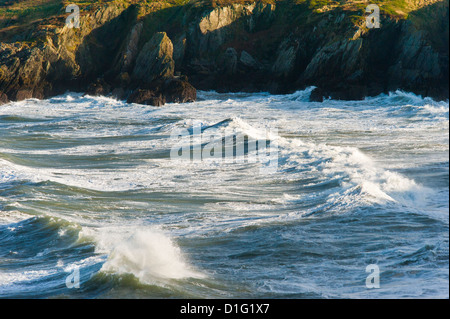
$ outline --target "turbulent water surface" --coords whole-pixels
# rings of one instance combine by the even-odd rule
[[[0,106],[0,298],[44,297],[113,298],[432,298],[449,296],[449,104],[421,98],[409,93],[397,92],[360,101],[342,101],[308,102],[309,89],[291,95],[199,93],[199,102],[189,104],[169,104],[162,108],[126,103],[108,98],[68,94],[43,101],[33,99]],[[183,147],[206,144],[195,135],[189,145],[172,135],[181,128],[193,133],[198,122],[202,129],[211,128],[226,138],[239,135],[246,136],[246,142],[268,136],[269,145],[277,149],[277,169],[271,173],[247,146],[243,161],[222,159],[185,161],[170,155],[176,141]],[[366,266],[376,264],[380,271],[380,289],[366,288]],[[69,285],[79,272],[79,286]],[[266,135],[267,128],[277,128],[277,134]]]

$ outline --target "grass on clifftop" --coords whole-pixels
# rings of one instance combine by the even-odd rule
[[[180,6],[190,3],[194,3],[198,6],[211,7],[225,6],[233,4],[246,4],[255,2],[259,2],[275,4],[280,2],[287,3],[291,5],[307,5],[309,9],[316,13],[321,13],[336,9],[341,9],[348,12],[355,12],[359,16],[363,17],[366,6],[370,3],[379,5],[382,14],[404,19],[408,17],[409,13],[419,8],[425,4],[431,4],[437,2],[441,2],[444,0],[255,0],[148,0],[102,0],[98,1],[82,0],[0,0],[0,30],[11,27],[23,26],[37,21],[67,14],[64,9],[68,5],[73,3],[79,5],[82,11],[91,9],[107,3],[116,3],[126,7],[127,6],[133,4],[137,5],[140,9],[140,16],[153,12],[171,7]]]
[[[62,0],[34,0],[10,1],[0,0],[0,28],[17,25],[22,25],[37,20],[56,15],[59,13],[62,7]]]

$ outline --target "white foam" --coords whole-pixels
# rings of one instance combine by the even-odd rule
[[[142,283],[149,284],[160,284],[163,280],[173,279],[196,278],[205,278],[205,275],[193,269],[186,260],[180,249],[169,236],[156,227],[134,226],[136,227],[108,227],[97,229],[89,228],[82,231],[79,237],[93,239],[96,243],[96,249],[98,253],[107,254],[107,259],[100,270],[106,273],[123,274],[131,274],[138,278]]]
[[[327,101],[323,103],[309,103],[305,101],[314,87],[290,95],[250,94],[220,94],[213,92],[199,92],[199,96],[209,99],[191,104],[173,104],[163,108],[158,108],[126,103],[109,98],[84,96],[77,94],[68,94],[45,101],[31,100],[10,104],[0,109],[0,114],[10,114],[55,118],[61,123],[71,125],[74,119],[83,127],[76,130],[55,129],[50,134],[57,139],[61,137],[81,138],[132,135],[138,131],[160,138],[140,141],[109,142],[51,149],[9,149],[5,146],[0,150],[5,153],[47,155],[55,154],[68,156],[110,154],[143,154],[150,151],[168,151],[171,145],[166,136],[178,128],[190,128],[193,120],[201,121],[204,126],[214,125],[226,119],[233,119],[218,128],[222,132],[233,130],[254,138],[267,138],[265,128],[278,128],[280,133],[268,137],[279,145],[281,159],[279,173],[266,178],[258,175],[258,165],[215,163],[211,161],[181,163],[164,158],[149,158],[132,167],[112,169],[73,169],[33,167],[15,164],[0,158],[0,183],[26,179],[34,182],[51,181],[71,186],[102,191],[123,191],[143,188],[179,191],[181,186],[188,193],[201,192],[226,197],[235,191],[229,181],[231,176],[243,186],[249,188],[272,181],[285,181],[315,178],[323,182],[330,180],[341,180],[342,186],[338,194],[330,194],[330,201],[344,200],[342,196],[359,203],[374,202],[380,203],[391,202],[409,205],[428,205],[429,190],[393,170],[411,166],[411,160],[391,157],[389,162],[385,161],[385,153],[391,153],[398,157],[398,147],[414,148],[414,152],[448,151],[448,133],[443,133],[443,129],[448,128],[448,103],[438,102],[409,93],[399,91],[359,101]],[[156,120],[172,120],[153,132],[155,125],[142,128],[142,122]],[[119,119],[129,121],[130,125],[113,127],[95,124],[105,120],[113,122]],[[391,114],[403,114],[411,108],[421,111],[412,122],[408,117],[392,117]],[[273,198],[261,198],[262,201],[276,201],[284,203],[279,194],[273,194]],[[375,148],[378,153],[367,154],[359,149]],[[294,168],[302,173],[282,172]],[[141,121],[137,129],[133,125],[136,120]],[[435,158],[427,156],[426,160],[433,162]]]
[[[10,272],[0,271],[0,287],[5,290],[9,286],[13,286],[20,285],[27,282],[36,280],[56,273],[56,271],[50,270],[25,270],[27,271],[15,272]]]
[[[76,211],[66,209],[64,203],[58,208],[44,207],[47,201],[58,201],[59,194],[28,193],[23,196],[0,198],[0,205],[8,205],[8,212],[0,212],[0,223],[8,223],[31,217],[21,212],[30,211],[47,216],[54,216],[80,225],[79,242],[95,243],[97,255],[72,263],[65,263],[61,258],[51,270],[38,269],[0,273],[1,289],[41,278],[54,273],[102,263],[101,272],[107,274],[131,274],[146,284],[169,285],[177,280],[208,277],[204,270],[199,270],[177,243],[176,236],[199,237],[233,231],[243,227],[280,223],[310,216],[323,216],[364,210],[354,208],[380,205],[382,209],[388,207],[399,213],[412,211],[448,222],[448,187],[436,185],[437,190],[424,187],[414,180],[414,170],[448,164],[443,155],[448,155],[448,103],[437,102],[404,92],[396,92],[359,101],[326,101],[322,103],[306,102],[312,88],[289,95],[251,94],[220,94],[212,92],[199,92],[199,96],[209,100],[185,104],[170,104],[163,108],[129,104],[109,98],[68,94],[45,101],[31,100],[8,104],[0,108],[0,115],[26,117],[16,122],[9,118],[5,123],[0,144],[0,170],[0,186],[9,187],[12,182],[25,180],[37,183],[47,181],[99,191],[127,191],[121,202],[105,203],[112,194],[96,195],[94,207],[85,192],[73,196]],[[267,128],[278,128],[279,132],[268,137],[279,146],[279,168],[277,173],[267,176],[260,174],[258,164],[250,163],[178,162],[163,156],[171,148],[170,133],[179,128],[192,129],[192,120],[201,122],[205,127],[215,125],[221,133],[234,131],[256,139],[266,139]],[[106,168],[101,166],[68,168],[61,166],[60,157],[109,155],[135,154],[140,156],[123,157],[122,165]],[[8,145],[8,138],[13,144],[22,132],[27,139],[35,133],[45,135],[50,147],[37,147],[28,142]],[[163,225],[164,229],[146,225],[149,220]],[[61,227],[58,235],[71,234],[66,227]],[[42,165],[38,162],[57,155]],[[126,214],[134,209],[143,214]],[[101,139],[105,137],[124,137],[124,139]],[[143,199],[144,193],[149,194],[149,200]]]
[[[3,168],[0,172],[0,185],[2,184],[9,183],[17,179],[17,177],[14,171],[8,171]]]

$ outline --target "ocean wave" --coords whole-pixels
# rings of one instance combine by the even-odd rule
[[[129,228],[125,227],[107,227],[98,229],[86,228],[80,233],[80,238],[87,238],[96,242],[96,253],[106,254],[108,256],[100,271],[109,274],[119,275],[124,274],[129,274],[133,275],[145,284],[163,284],[171,279],[198,278],[206,278],[206,275],[194,269],[186,260],[180,249],[168,235],[155,227],[146,227],[142,226]]]
[[[424,205],[430,190],[399,174],[377,166],[371,158],[355,147],[344,147],[304,142],[298,138],[291,138],[272,132],[262,125],[257,126],[239,117],[235,117],[219,121],[198,122],[200,135],[188,140],[189,148],[203,147],[205,142],[203,134],[211,130],[218,131],[227,141],[237,135],[244,135],[253,140],[267,140],[277,152],[270,155],[277,156],[279,165],[278,172],[280,179],[288,179],[297,178],[295,174],[283,174],[292,169],[309,172],[299,174],[299,178],[314,177],[321,181],[335,179],[338,175],[342,188],[335,191],[343,193],[350,187],[357,186],[365,200],[372,198],[374,202],[397,202],[412,205]],[[120,154],[142,154],[156,150],[165,156],[155,159],[139,162],[129,168],[97,171],[81,169],[34,167],[34,162],[21,160],[18,164],[10,161],[15,158],[1,159],[0,182],[5,183],[17,180],[28,180],[35,183],[49,181],[66,185],[101,191],[121,191],[148,188],[158,185],[169,187],[178,185],[177,178],[181,172],[192,172],[194,177],[204,170],[211,169],[214,164],[208,161],[180,163],[169,158],[169,150],[175,144],[173,140],[167,138],[140,142],[120,142],[111,144],[84,146],[54,151],[48,153],[70,156],[86,154],[87,158],[98,159],[103,151],[106,155],[114,149],[116,158]],[[181,121],[171,124],[179,127],[184,127],[191,135],[194,130],[189,122]],[[203,182],[211,185],[221,178],[219,171],[217,177]],[[242,169],[239,165],[233,166],[229,163],[224,163],[228,170]],[[193,178],[188,184],[194,185],[199,181]],[[250,163],[244,167],[250,168],[254,165]],[[163,132],[170,133],[170,127]]]
[[[292,265],[296,271],[313,270],[322,271],[327,261],[334,272],[335,258],[327,256],[328,246],[351,247],[335,253],[353,265],[358,249],[371,255],[386,254],[393,257],[392,263],[399,267],[417,266],[441,260],[427,259],[430,253],[448,257],[448,250],[427,249],[407,258],[399,258],[389,240],[382,240],[385,249],[371,243],[374,224],[383,238],[394,238],[412,253],[424,245],[435,245],[432,236],[442,236],[441,230],[448,229],[448,104],[403,92],[395,92],[357,101],[340,101],[308,102],[312,87],[291,95],[198,93],[205,99],[194,103],[168,105],[162,108],[131,104],[104,97],[85,96],[71,93],[43,101],[31,100],[7,104],[0,108],[0,234],[3,265],[0,272],[1,296],[100,296],[105,292],[139,291],[152,296],[207,295],[236,295],[238,281],[251,296],[252,289],[264,296],[264,288],[248,286],[247,276],[264,283],[265,271],[274,271],[279,278],[272,281],[277,293],[290,289],[308,291],[306,286],[286,285],[282,263]],[[244,149],[243,153],[225,153],[225,157],[178,161],[169,156],[176,142],[173,135],[179,129],[191,136],[178,145],[192,150],[226,142]],[[278,151],[266,158],[259,158],[257,151],[248,148],[248,142],[265,141],[264,146],[272,146]],[[81,270],[82,284],[78,293],[65,287],[66,276],[77,269]],[[267,268],[248,270],[255,258],[271,255]],[[289,247],[302,247],[316,244],[322,251],[293,252]],[[264,160],[276,158],[277,169],[267,174]],[[407,241],[419,234],[428,240],[413,247]],[[330,292],[311,280],[318,296],[328,296]],[[351,234],[356,230],[367,242],[357,242]],[[233,281],[230,287],[221,282],[223,273]],[[354,255],[346,257],[345,252],[355,247]],[[264,246],[254,246],[255,237]],[[393,228],[402,232],[397,238]]]

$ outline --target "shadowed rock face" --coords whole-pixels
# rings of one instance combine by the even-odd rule
[[[9,100],[7,96],[7,95],[2,92],[0,92],[0,104],[5,104],[9,102]]]
[[[166,81],[163,91],[168,103],[183,103],[192,102],[196,101],[197,95],[196,89],[185,79],[176,78],[177,79]]]
[[[196,89],[184,78],[174,77],[176,78],[170,78],[163,81],[157,81],[148,86],[144,89],[139,88],[133,91],[126,101],[129,103],[134,103],[151,105],[156,106],[163,106],[166,102],[171,103],[187,103],[196,101],[197,95]]]
[[[38,98],[43,98],[62,93],[67,90],[80,91],[86,91],[88,84],[99,77],[97,67],[104,66],[97,62],[107,60],[103,56],[106,50],[94,50],[86,42],[94,31],[117,18],[122,11],[116,7],[106,6],[85,15],[80,22],[80,29],[70,29],[61,22],[54,25],[45,20],[24,27],[20,36],[26,40],[15,42],[10,40],[6,41],[0,38],[0,89],[7,95],[10,100],[19,100],[31,97]]]
[[[417,10],[411,12],[408,19],[382,16],[381,29],[366,29],[363,14],[338,6],[327,6],[313,11],[309,6],[310,1],[283,0],[270,3],[244,1],[213,7],[206,1],[198,1],[177,7],[166,6],[147,15],[138,16],[139,8],[135,5],[120,5],[113,3],[94,6],[81,14],[81,29],[70,29],[64,25],[63,17],[39,21],[23,27],[22,33],[14,31],[16,35],[10,39],[0,29],[0,103],[33,97],[43,98],[62,93],[67,90],[80,91],[95,95],[108,95],[138,103],[162,105],[166,102],[190,102],[196,99],[196,88],[207,90],[287,93],[313,85],[319,87],[312,93],[312,99],[319,101],[325,96],[337,99],[358,99],[397,89],[402,89],[440,99],[448,99],[448,0],[410,2]],[[356,22],[352,20],[358,13],[362,16]]]
[[[139,40],[141,36],[142,32],[143,26],[142,22],[141,22],[134,25],[125,42],[125,47],[124,52],[121,58],[120,64],[120,68],[121,72],[127,72],[131,71],[131,66],[139,53]]]
[[[129,103],[135,103],[156,106],[160,106],[164,105],[166,101],[164,97],[160,94],[151,90],[145,89],[137,89],[130,95],[127,101]]]
[[[132,81],[141,81],[144,83],[152,83],[154,80],[172,78],[174,74],[174,68],[175,66],[173,58],[173,44],[165,32],[157,32],[144,46],[138,55],[132,75]]]
[[[214,89],[220,91],[269,91],[273,93],[287,93],[313,85],[318,86],[324,96],[340,99],[362,99],[366,96],[401,89],[440,99],[448,99],[448,45],[435,46],[433,42],[440,42],[448,36],[448,1],[424,1],[420,3],[416,1],[410,5],[419,9],[411,13],[411,20],[392,18],[382,15],[382,27],[378,29],[367,29],[364,18],[353,23],[350,12],[340,9],[322,9],[319,14],[310,12],[302,18],[302,7],[288,6],[285,1],[277,1],[275,5],[264,4],[233,6],[203,12],[199,25],[192,23],[187,33],[188,44],[186,57],[183,62],[183,68],[195,86],[201,89]],[[421,17],[427,27],[417,21],[417,17]],[[224,19],[220,24],[218,17]]]

